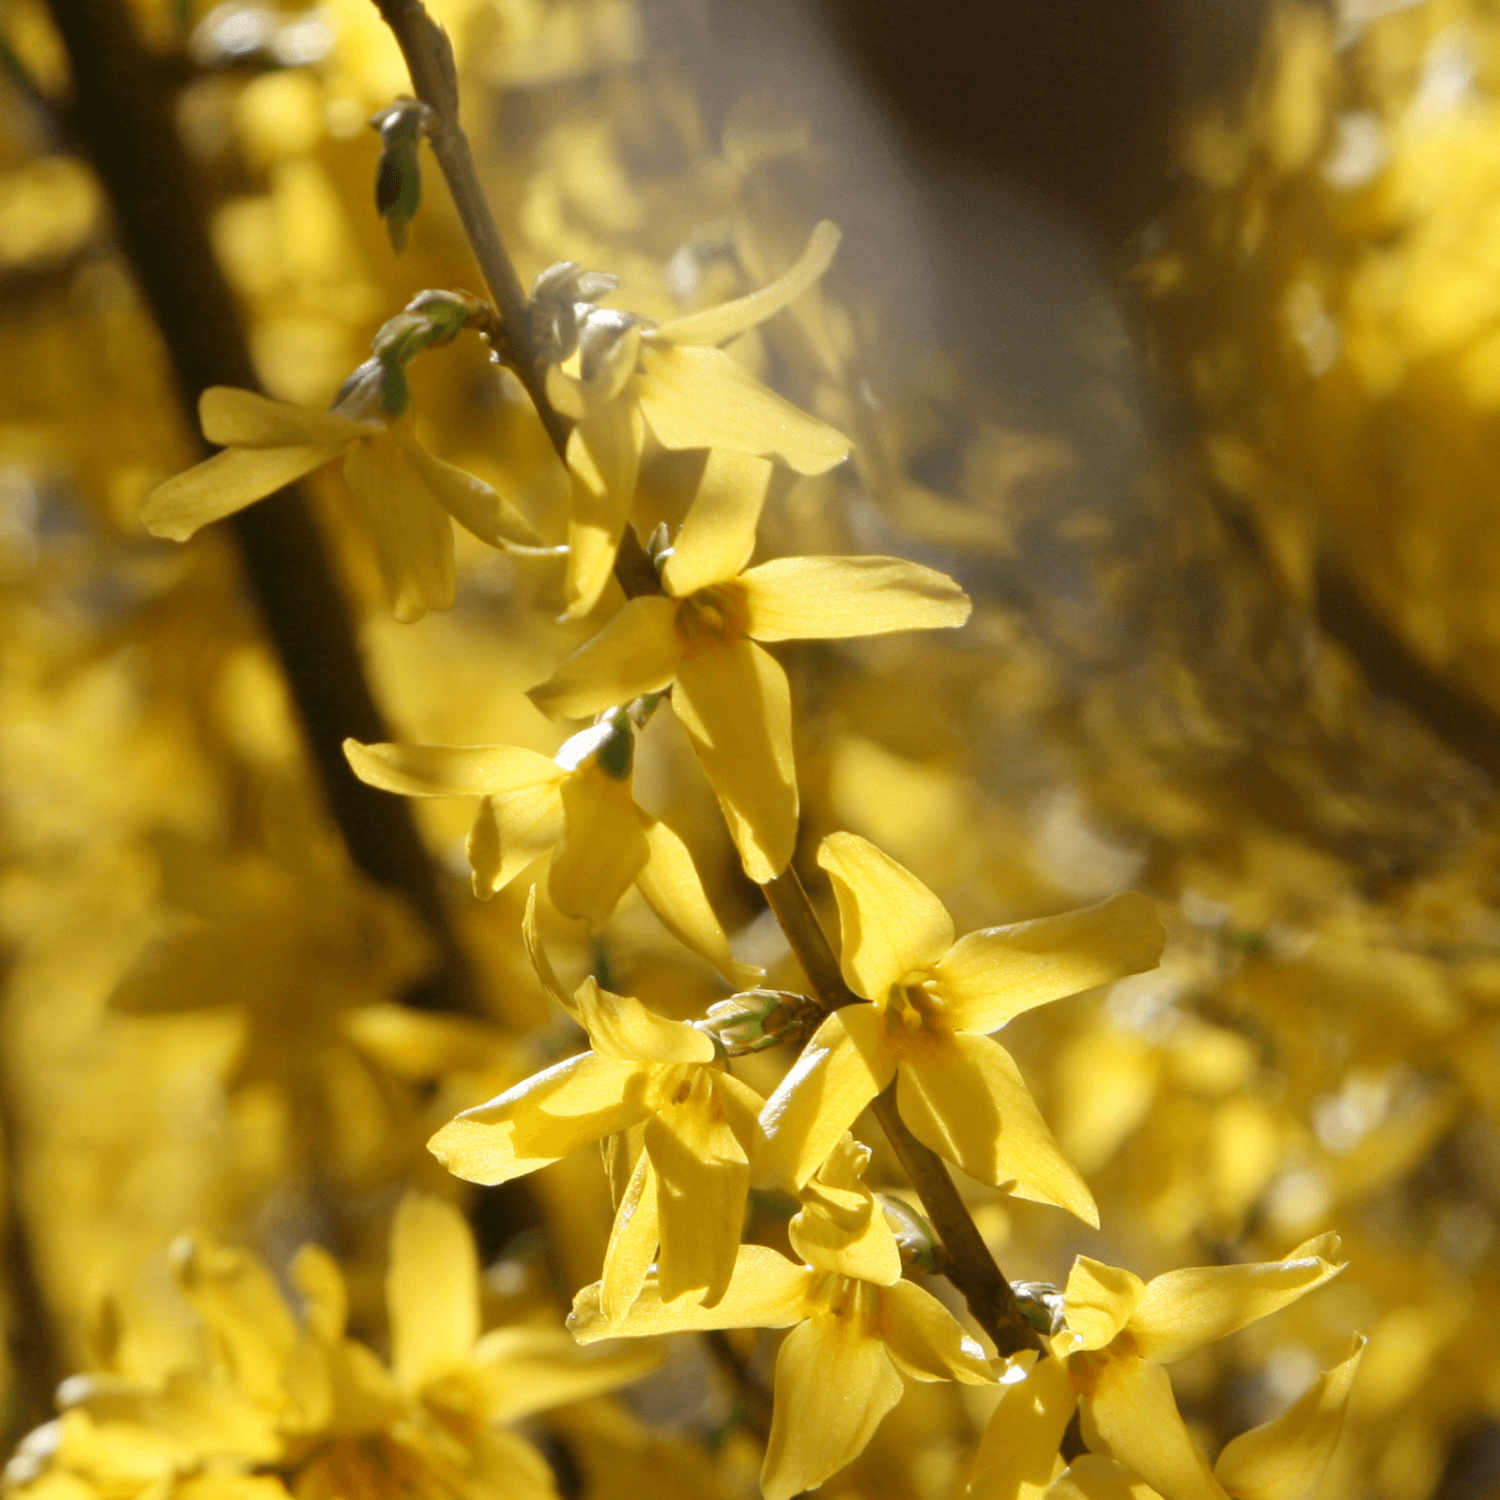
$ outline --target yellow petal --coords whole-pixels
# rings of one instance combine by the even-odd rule
[[[431,1195],[409,1192],[401,1199],[393,1222],[386,1285],[391,1334],[391,1364],[397,1376],[409,1390],[416,1391],[466,1360],[479,1334],[479,1269],[472,1236],[464,1218],[453,1205]]]
[[[1077,1256],[1064,1291],[1068,1349],[1085,1350],[1102,1349],[1110,1343],[1132,1318],[1146,1284],[1133,1273],[1084,1256]]]
[[[704,1308],[693,1295],[664,1303],[654,1278],[650,1278],[637,1301],[619,1324],[611,1324],[603,1315],[599,1299],[600,1283],[594,1283],[578,1293],[567,1326],[583,1345],[608,1337],[651,1335],[741,1327],[787,1327],[808,1315],[808,1290],[816,1274],[765,1246],[741,1245],[726,1296],[713,1308]]]
[[[898,1280],[879,1291],[879,1333],[901,1372],[924,1382],[953,1380],[972,1385],[992,1385],[996,1379],[984,1350],[936,1298],[910,1281]]]
[[[1340,1251],[1336,1235],[1326,1235],[1302,1245],[1283,1261],[1176,1270],[1162,1274],[1147,1284],[1129,1326],[1142,1356],[1163,1364],[1180,1359],[1206,1343],[1216,1341],[1302,1297],[1339,1273],[1344,1265],[1334,1259]]]
[[[737,990],[752,988],[763,976],[763,969],[734,960],[727,938],[708,901],[692,857],[683,841],[665,823],[648,818],[643,826],[648,850],[648,862],[636,875],[637,888],[667,929],[682,943],[715,966]]]
[[[467,852],[474,871],[475,893],[485,898],[502,888],[557,845],[564,836],[566,824],[559,779],[517,788],[485,800],[479,810],[469,837]]]
[[[559,788],[567,828],[551,864],[548,887],[553,903],[563,914],[586,921],[591,932],[597,932],[613,914],[618,902],[647,863],[650,848],[642,825],[646,818],[634,804],[630,781],[616,778],[594,764],[586,764],[560,781]]]
[[[501,498],[491,486],[475,476],[435,458],[398,427],[397,435],[407,460],[440,507],[480,541],[497,548],[516,547],[531,549],[540,546],[542,540],[516,508]]]
[[[802,1208],[788,1223],[788,1236],[795,1254],[820,1270],[889,1287],[901,1277],[901,1259],[894,1235],[871,1191],[858,1178],[870,1156],[869,1149],[845,1136],[838,1142],[825,1165],[801,1190]]]
[[[1129,1470],[1112,1459],[1100,1455],[1084,1454],[1073,1461],[1065,1472],[1057,1478],[1045,1492],[1044,1500],[1160,1500],[1159,1494]]]
[[[1016,1195],[1062,1207],[1097,1229],[1098,1212],[1087,1186],[1057,1146],[1009,1053],[987,1037],[953,1033],[903,1051],[898,1075],[897,1100],[902,1117],[920,1140],[975,1178],[995,1186],[1014,1180]]]
[[[971,933],[958,941],[936,966],[937,993],[947,1004],[954,1027],[968,1032],[993,1032],[1027,1009],[1157,966],[1166,937],[1152,902],[1138,893],[1126,892],[1083,910]]]
[[[368,745],[346,738],[343,748],[349,763],[361,780],[383,790],[410,796],[491,795],[554,782],[569,774],[546,756],[515,746],[417,746],[385,743]]]
[[[571,432],[566,451],[572,482],[572,507],[568,531],[569,551],[565,582],[568,618],[582,618],[592,611],[608,582],[636,490],[644,431],[643,418],[633,402],[619,401],[591,407],[589,416]]]
[[[645,1077],[639,1065],[588,1053],[566,1059],[488,1102],[464,1112],[434,1134],[427,1147],[453,1174],[487,1186],[508,1181],[561,1158],[573,1150],[644,1120],[650,1111],[644,1100]]]
[[[177,541],[186,540],[202,527],[265,497],[342,454],[346,444],[253,450],[232,447],[157,486],[147,497],[141,513],[142,524],[152,535]]]
[[[602,990],[592,976],[587,976],[575,992],[571,1009],[585,1028],[599,1056],[627,1062],[653,1064],[706,1063],[714,1059],[713,1039],[690,1024],[658,1016],[633,997],[621,996]]]
[[[599,1305],[604,1318],[612,1324],[622,1319],[639,1296],[656,1255],[659,1238],[656,1177],[648,1155],[642,1151],[619,1203],[605,1255],[599,1286]]]
[[[602,629],[567,658],[548,681],[527,694],[543,713],[555,720],[585,717],[628,702],[644,694],[661,691],[674,680],[681,660],[681,650],[674,626],[675,606],[668,598],[656,596],[632,599],[605,623]]]
[[[357,420],[333,412],[319,411],[268,398],[253,391],[215,385],[204,390],[199,399],[200,426],[207,441],[216,445],[255,448],[326,446],[342,449],[361,438],[379,433],[385,425],[378,421]]]
[[[1228,1500],[1178,1414],[1168,1375],[1160,1365],[1133,1356],[1124,1358],[1074,1355],[1069,1363],[1075,1367],[1080,1359],[1091,1361],[1093,1377],[1081,1392],[1082,1431],[1089,1450],[1113,1458],[1135,1473],[1167,1500]]]
[[[344,461],[344,475],[349,488],[363,506],[371,525],[380,567],[397,620],[413,622],[429,610],[449,608],[456,592],[451,522],[408,461],[396,436],[387,430],[378,435],[354,444]]]
[[[862,1110],[888,1084],[895,1071],[895,1058],[884,1045],[884,1028],[874,1007],[848,1006],[826,1017],[767,1103],[760,1118],[768,1145],[757,1162],[757,1182],[797,1192],[817,1171]]]
[[[1077,1403],[1065,1358],[1049,1358],[1031,1364],[1023,1379],[1013,1380],[1022,1367],[1013,1362],[1002,1399],[990,1419],[979,1445],[967,1493],[969,1500],[1040,1500],[1052,1478],[1060,1445]]]
[[[719,1107],[708,1071],[700,1069],[685,1099],[668,1101],[645,1125],[644,1141],[657,1177],[657,1206],[661,1251],[658,1283],[660,1295],[669,1302],[690,1293],[701,1293],[705,1308],[720,1302],[734,1272],[744,1220],[749,1171],[747,1156]]]
[[[954,929],[951,916],[936,896],[901,865],[859,836],[841,831],[822,840],[817,862],[829,874],[839,908],[841,935],[841,968],[850,987],[870,1000],[885,1001],[891,986],[931,968],[953,944]]]
[[[665,1353],[659,1346],[620,1343],[584,1350],[563,1327],[526,1324],[495,1329],[483,1336],[473,1350],[472,1367],[480,1375],[486,1394],[485,1414],[490,1422],[513,1422],[558,1405],[586,1399],[643,1376],[661,1364]],[[489,1493],[509,1495],[509,1486],[503,1482]]]
[[[913,630],[963,626],[972,609],[971,601],[954,580],[932,569],[903,560],[876,556],[793,556],[761,564],[741,575],[749,610],[749,633],[759,640],[824,639],[870,636]]]
[[[729,354],[715,348],[666,346],[643,344],[638,392],[641,411],[658,441],[667,449],[710,448],[779,459],[800,474],[821,474],[843,460],[849,450],[848,440],[834,428],[805,413],[765,387]]]
[[[672,596],[681,598],[701,588],[736,577],[750,559],[772,469],[768,460],[721,450],[710,452],[692,502],[677,534],[662,574],[663,585]]]
[[[1343,1430],[1350,1392],[1367,1340],[1356,1336],[1350,1357],[1318,1377],[1297,1402],[1279,1417],[1236,1437],[1222,1450],[1213,1470],[1223,1486],[1237,1500],[1314,1500]]]
[[[775,1367],[773,1418],[760,1483],[766,1500],[785,1500],[817,1486],[860,1454],[887,1412],[900,1400],[904,1386],[872,1324],[877,1288],[850,1281],[844,1296],[855,1305],[836,1313],[825,1309],[792,1331],[783,1342]]]
[[[748,878],[762,884],[778,875],[789,863],[797,834],[798,800],[793,760],[790,694],[785,674],[777,662],[747,639],[725,647],[705,650],[680,662],[672,708],[689,735],[718,798]]]
[[[522,925],[523,942],[533,967],[545,991],[570,1015],[576,1017],[573,997],[565,990],[556,974],[541,938],[537,920],[537,888],[534,883],[528,890]]]
[[[797,260],[778,279],[755,292],[719,306],[675,319],[646,334],[647,339],[682,345],[719,345],[773,316],[820,279],[831,263],[841,239],[841,232],[833,222],[825,219],[816,225],[806,247]]]
[[[300,1248],[292,1264],[292,1278],[303,1299],[303,1320],[310,1334],[321,1343],[334,1344],[344,1336],[347,1316],[347,1292],[341,1268],[333,1257],[320,1246],[309,1243]]]

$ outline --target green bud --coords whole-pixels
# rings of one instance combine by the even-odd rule
[[[1060,1333],[1065,1326],[1065,1306],[1062,1292],[1055,1285],[1041,1282],[1016,1281],[1011,1284],[1019,1309],[1028,1322],[1042,1334],[1050,1337]]]
[[[894,1234],[903,1267],[933,1273],[939,1270],[943,1252],[932,1226],[925,1218],[902,1199],[882,1194],[878,1198],[888,1220],[893,1221]]]
[[[756,989],[716,1002],[709,1007],[706,1018],[694,1024],[721,1042],[731,1057],[760,1051],[784,1043],[804,1040],[822,1019],[822,1009],[814,999],[798,993],[778,990]]]
[[[393,248],[398,255],[405,248],[409,224],[416,214],[421,198],[420,141],[433,114],[426,105],[415,99],[401,99],[375,115],[370,123],[381,135],[383,147],[376,178],[376,206],[387,227]]]

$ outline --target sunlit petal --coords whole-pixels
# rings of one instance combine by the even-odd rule
[[[186,540],[202,527],[240,510],[314,470],[344,452],[346,444],[262,449],[230,448],[158,485],[147,497],[141,512],[142,524],[152,535],[177,541]]]
[[[1133,1273],[1084,1256],[1077,1256],[1064,1291],[1069,1348],[1083,1350],[1101,1349],[1107,1346],[1126,1325],[1134,1313],[1144,1289],[1144,1282]]]
[[[587,976],[574,993],[572,1010],[588,1032],[596,1051],[603,1057],[654,1064],[705,1063],[714,1059],[712,1038],[688,1023],[661,1017],[633,997],[616,995],[602,989],[592,976]]]
[[[518,788],[483,802],[471,831],[467,853],[475,873],[475,892],[483,898],[502,888],[560,842],[567,826],[557,779]]]
[[[322,446],[345,448],[355,441],[382,431],[383,422],[358,420],[329,411],[320,411],[268,398],[253,391],[215,385],[201,392],[198,408],[201,428],[207,441],[216,445],[255,448]]]
[[[563,914],[586,921],[591,931],[598,931],[612,915],[620,899],[647,863],[649,851],[642,815],[633,800],[630,782],[612,776],[595,765],[586,765],[565,778],[559,786],[567,829],[550,868],[548,890],[554,904]]]
[[[759,640],[822,639],[869,636],[913,630],[963,626],[973,608],[968,597],[953,579],[932,569],[899,559],[870,556],[796,556],[776,559],[748,570],[742,576],[750,616],[749,633]]]
[[[956,1380],[964,1384],[991,1385],[996,1379],[984,1350],[935,1297],[910,1281],[899,1280],[882,1288],[878,1295],[880,1336],[902,1372],[921,1381]]]
[[[630,701],[645,694],[660,691],[672,682],[681,661],[681,651],[674,625],[675,607],[672,601],[661,596],[634,598],[608,620],[599,632],[571,654],[548,680],[527,694],[540,710],[554,720],[581,718]]]
[[[589,416],[574,429],[567,444],[568,465],[572,478],[572,508],[568,530],[568,560],[565,583],[569,618],[582,618],[594,608],[607,584],[626,525],[637,483],[644,428],[642,417],[632,402],[592,403]]]
[[[410,796],[490,795],[558,781],[568,773],[546,756],[515,746],[452,747],[385,743],[367,745],[346,738],[343,748],[352,768],[362,781],[384,790]]]
[[[859,1178],[870,1155],[869,1149],[845,1137],[839,1141],[820,1171],[801,1190],[802,1207],[786,1226],[792,1248],[803,1260],[821,1270],[885,1286],[900,1280],[902,1271],[900,1254],[892,1231],[878,1202]]]
[[[599,1305],[605,1319],[612,1323],[622,1318],[639,1296],[656,1255],[659,1238],[656,1176],[649,1156],[642,1150],[617,1209],[603,1264],[599,1286]]]
[[[481,541],[497,549],[512,546],[530,548],[539,546],[542,540],[516,508],[501,498],[491,486],[475,476],[435,458],[398,427],[397,436],[407,460],[440,506],[456,521]]]
[[[400,1200],[392,1227],[386,1290],[391,1330],[391,1364],[397,1376],[409,1389],[417,1390],[466,1359],[479,1334],[479,1269],[472,1236],[463,1216],[454,1205],[429,1195],[409,1192]]]
[[[1077,1404],[1065,1359],[1050,1358],[1032,1363],[1024,1379],[1008,1383],[981,1439],[967,1491],[969,1500],[1040,1500],[1058,1465],[1058,1449]]]
[[[695,494],[662,573],[663,584],[671,595],[681,598],[701,588],[736,577],[749,560],[755,547],[757,527],[772,470],[768,460],[721,450],[710,452]]]
[[[1072,1462],[1066,1471],[1046,1489],[1043,1500],[1161,1500],[1156,1491],[1115,1460],[1100,1455],[1083,1454]]]

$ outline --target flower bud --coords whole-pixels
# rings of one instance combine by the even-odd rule
[[[721,1042],[730,1056],[744,1055],[784,1043],[803,1041],[822,1019],[822,1009],[814,999],[798,993],[778,990],[756,989],[716,1002],[709,1007],[706,1018],[694,1024]]]
[[[888,1220],[893,1222],[894,1235],[903,1267],[930,1273],[937,1272],[943,1252],[932,1227],[926,1219],[902,1199],[882,1194],[879,1200]]]
[[[1042,1282],[1014,1281],[1011,1285],[1020,1311],[1029,1323],[1045,1336],[1054,1336],[1064,1330],[1065,1324],[1065,1306],[1063,1292],[1054,1285]]]

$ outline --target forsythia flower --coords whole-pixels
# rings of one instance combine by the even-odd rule
[[[763,884],[786,868],[795,840],[798,815],[789,688],[784,670],[756,641],[846,638],[962,625],[971,611],[970,600],[950,577],[913,563],[885,557],[788,557],[747,568],[771,470],[766,460],[716,450],[707,461],[704,475],[660,576],[665,595],[633,598],[530,695],[543,711],[557,719],[583,717],[673,686],[673,710],[686,728],[717,795],[749,878]]]
[[[623,712],[569,739],[553,759],[513,745],[464,747],[345,743],[345,752],[356,774],[373,786],[409,796],[476,795],[482,800],[467,842],[475,895],[485,899],[508,884],[536,860],[551,853],[547,889],[557,910],[597,930],[607,921],[632,881],[663,923],[679,940],[712,963],[738,988],[754,984],[762,971],[734,960],[685,844],[668,826],[639,809],[632,797],[633,730]]]
[[[711,1036],[687,1023],[659,1017],[633,998],[608,994],[590,975],[569,998],[559,983],[537,937],[533,889],[525,921],[525,939],[543,984],[587,1032],[594,1049],[564,1060],[484,1104],[463,1112],[433,1136],[428,1146],[450,1171],[470,1181],[492,1185],[529,1173],[585,1145],[642,1126],[642,1152],[621,1202],[612,1239],[622,1239],[614,1281],[626,1306],[639,1285],[659,1239],[661,1274],[674,1297],[697,1293],[711,1306],[724,1294],[736,1260],[750,1176],[750,1154],[758,1138],[759,1095],[724,1070]]]
[[[768,1143],[764,1170],[797,1186],[806,1181],[862,1109],[895,1078],[900,1115],[920,1140],[976,1178],[996,1186],[1014,1180],[1017,1195],[1063,1206],[1097,1227],[1097,1214],[1088,1188],[1059,1151],[1009,1054],[987,1035],[1028,1009],[1156,965],[1166,937],[1149,898],[1127,892],[1084,910],[972,933],[956,942],[952,919],[937,897],[899,864],[856,835],[836,832],[822,843],[818,861],[831,877],[841,917],[843,974],[850,987],[873,1004],[845,1006],[825,1019],[770,1100],[762,1117]]]
[[[1080,1409],[1083,1439],[1093,1454],[1116,1461],[1167,1500],[1226,1500],[1225,1483],[1246,1500],[1284,1500],[1274,1481],[1280,1476],[1287,1480],[1286,1500],[1303,1493],[1291,1485],[1316,1467],[1341,1417],[1324,1410],[1322,1394],[1290,1412],[1274,1432],[1250,1432],[1220,1455],[1221,1479],[1210,1471],[1177,1410],[1165,1366],[1278,1310],[1341,1272],[1336,1235],[1324,1235],[1307,1242],[1282,1261],[1171,1271],[1144,1283],[1132,1273],[1078,1256],[1064,1294],[1066,1329],[1052,1340],[1053,1357],[1037,1363],[1025,1381],[1008,1390],[984,1437],[969,1490],[972,1500],[1012,1500],[1041,1494],[1052,1479],[1057,1447],[1075,1409]],[[1324,1378],[1337,1408],[1354,1368],[1346,1364]]]
[[[204,437],[225,450],[160,485],[147,497],[141,520],[152,534],[180,541],[343,455],[347,486],[361,503],[372,530],[381,571],[397,618],[407,622],[452,604],[455,592],[454,556],[450,517],[491,547],[531,549],[538,539],[521,516],[486,483],[429,455],[416,441],[410,415],[388,423],[378,403],[379,361],[371,361],[351,378],[349,393],[330,411],[318,412],[225,386],[204,390],[198,408]]]
[[[800,474],[821,474],[846,457],[849,443],[841,434],[767,390],[734,358],[717,347],[769,318],[811,286],[826,271],[840,240],[838,229],[826,220],[817,226],[803,255],[775,283],[735,301],[650,328],[627,314],[584,307],[576,378],[557,365],[548,369],[547,392],[555,408],[576,421],[566,449],[574,490],[566,584],[569,616],[580,617],[593,609],[608,578],[635,496],[646,429],[667,449],[707,448],[729,453],[778,458]]]
[[[874,1198],[858,1179],[870,1157],[868,1149],[846,1140],[788,1228],[793,1247],[806,1263],[800,1266],[765,1246],[742,1246],[724,1298],[714,1309],[664,1296],[659,1278],[649,1278],[639,1299],[622,1320],[612,1321],[602,1312],[600,1283],[582,1290],[568,1324],[581,1344],[611,1336],[747,1327],[794,1327],[781,1346],[775,1369],[773,1420],[760,1480],[766,1500],[783,1500],[818,1485],[857,1456],[902,1394],[902,1375],[918,1380],[989,1384],[995,1378],[981,1348],[933,1296],[903,1279],[894,1236]]]

